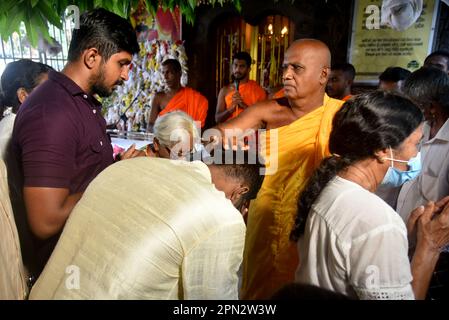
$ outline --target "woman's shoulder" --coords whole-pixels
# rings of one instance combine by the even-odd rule
[[[400,217],[391,207],[375,194],[367,190],[355,183],[339,177],[335,177],[324,189],[317,202],[313,207],[314,211],[322,217],[338,233],[343,233],[347,232],[351,233],[351,237],[370,232],[378,228],[389,228],[393,227],[404,228],[403,223]]]

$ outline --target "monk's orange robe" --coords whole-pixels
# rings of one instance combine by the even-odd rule
[[[167,113],[174,111],[182,111],[186,113],[190,116],[196,121],[201,121],[201,127],[204,127],[207,115],[208,105],[208,100],[202,95],[198,92],[191,88],[184,87],[171,99],[167,105],[163,110],[159,112],[158,116],[161,116]]]
[[[255,81],[250,80],[246,83],[239,85],[239,92],[245,104],[249,106],[253,105],[257,102],[262,101],[267,99],[267,95],[264,89],[258,85]],[[232,104],[232,97],[235,92],[234,86],[233,88],[225,97],[226,108],[229,109]],[[238,107],[233,113],[227,120],[234,118],[245,109]]]
[[[325,95],[323,105],[286,126],[266,131],[266,137],[260,136],[262,155],[266,149],[267,159],[267,168],[276,169],[272,175],[266,175],[261,188],[255,200],[251,202],[248,216],[246,240],[244,253],[242,289],[241,294],[241,299],[268,299],[282,286],[293,281],[298,262],[297,245],[288,239],[297,214],[297,202],[299,194],[304,187],[308,179],[319,165],[323,158],[329,155],[328,143],[333,117],[342,104],[341,100],[333,99]]]
[[[344,97],[341,99],[341,100],[345,102],[351,98],[352,96],[353,95],[348,95]]]
[[[281,89],[275,93],[272,97],[272,99],[277,99],[285,97],[285,91],[283,87],[282,89]]]

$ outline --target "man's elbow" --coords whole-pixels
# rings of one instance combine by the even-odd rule
[[[44,219],[42,218],[36,221],[30,221],[30,228],[33,234],[38,238],[42,240],[45,240],[59,233],[62,229],[64,225],[64,222],[58,221],[54,221],[54,219]]]

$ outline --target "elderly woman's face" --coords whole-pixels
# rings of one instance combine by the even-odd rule
[[[189,135],[189,139],[183,139],[171,147],[170,148],[166,146],[161,144],[159,147],[159,157],[168,159],[177,160],[186,160],[188,159],[188,155],[193,152],[194,148],[194,144],[193,137]]]
[[[419,150],[419,146],[423,136],[423,124],[421,124],[410,136],[406,138],[402,144],[395,150],[393,150],[393,155],[395,159],[407,161],[416,156]],[[402,170],[409,170],[406,168],[407,164],[401,164],[405,167],[400,169],[401,163],[395,163],[395,167]]]

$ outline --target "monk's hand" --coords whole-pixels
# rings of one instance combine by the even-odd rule
[[[417,220],[417,247],[422,246],[431,253],[438,254],[443,248],[449,244],[449,202],[444,198],[437,203],[429,202],[424,206],[424,210]],[[446,203],[443,208],[439,207],[442,203]]]
[[[235,92],[232,97],[232,105],[235,105],[244,109],[248,107],[247,106],[244,102],[239,92]]]

